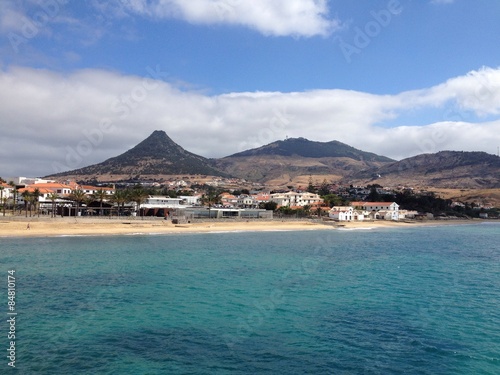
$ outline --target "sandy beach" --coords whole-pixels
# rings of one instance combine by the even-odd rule
[[[87,217],[79,218],[44,218],[0,217],[0,237],[38,237],[61,236],[152,234],[222,232],[249,231],[291,231],[314,230],[354,229],[390,227],[410,227],[428,225],[470,224],[482,221],[476,220],[448,220],[444,221],[434,220],[419,222],[366,221],[362,222],[343,222],[339,223],[329,222],[325,223],[306,219],[302,220],[287,220],[281,221],[277,219],[266,221],[210,221],[179,224],[174,224],[170,221],[156,219],[124,218],[103,219]]]

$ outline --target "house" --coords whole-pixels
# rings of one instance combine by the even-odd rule
[[[335,206],[330,209],[329,213],[329,217],[334,220],[341,221],[363,221],[365,218],[365,212],[360,210],[356,210],[351,206]]]
[[[113,188],[105,187],[98,187],[86,185],[81,185],[80,184],[79,189],[83,190],[86,195],[92,195],[96,193],[97,191],[101,190],[105,192],[106,194],[110,196],[114,194],[114,190]]]
[[[399,219],[415,219],[418,214],[418,211],[408,210],[399,210]]]
[[[12,181],[17,186],[29,185],[38,184],[49,183],[56,182],[53,180],[46,180],[34,177],[10,177],[5,180],[7,181]]]
[[[148,196],[145,201],[141,206],[141,208],[178,208],[183,206],[183,198],[173,198],[166,196]]]
[[[399,205],[394,202],[365,202],[352,202],[351,205],[355,208],[370,212],[369,217],[373,219],[395,220],[399,220]]]
[[[237,206],[241,208],[256,208],[258,207],[258,203],[252,196],[246,195],[242,194],[244,195],[240,195],[237,200]]]
[[[144,202],[140,206],[140,216],[153,216],[166,217],[174,212],[177,209],[190,206],[184,204],[183,198],[172,198],[168,196],[148,196]]]
[[[5,183],[0,183],[0,200],[3,199],[9,199],[12,197],[13,191],[13,187]],[[0,204],[4,203],[0,201]]]
[[[270,194],[268,193],[259,192],[259,193],[251,195],[258,204],[262,203],[266,203],[269,202],[270,198]]]
[[[220,197],[221,204],[224,206],[229,207],[233,207],[237,205],[238,199],[237,197],[231,194],[227,193],[223,193]]]
[[[66,184],[54,182],[50,182],[48,183],[44,183],[34,184],[27,187],[29,187],[33,190],[37,188],[41,191],[42,190],[47,190],[60,196],[61,197],[65,197],[69,195],[76,187]]]
[[[323,201],[318,194],[310,193],[306,192],[302,193],[292,192],[285,193],[278,193],[270,195],[270,201],[276,202],[278,206],[298,206],[303,207],[307,205],[311,206],[317,203],[322,203]]]
[[[200,201],[201,197],[200,195],[195,195],[191,196],[178,196],[178,198],[182,199],[182,202],[187,205],[200,205]]]
[[[329,212],[329,217],[334,220],[341,221],[352,221],[353,219],[353,214],[354,208],[351,206],[333,206]]]

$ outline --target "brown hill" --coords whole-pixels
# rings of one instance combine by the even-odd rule
[[[47,177],[56,178],[64,177],[85,180],[114,181],[132,179],[160,179],[169,176],[231,176],[262,183],[272,186],[303,185],[312,177],[314,182],[328,181],[364,185],[377,183],[383,186],[394,186],[403,185],[415,187],[424,187],[464,189],[487,189],[500,188],[500,157],[482,152],[467,152],[445,151],[434,154],[424,154],[398,161],[374,154],[362,151],[336,141],[326,142],[316,142],[301,138],[294,138],[276,142],[257,148],[219,159],[208,159],[187,151],[170,139],[164,131],[155,131],[146,139],[133,148],[120,155],[97,164]]]
[[[163,131],[154,131],[150,136],[131,149],[120,155],[109,159],[103,162],[75,170],[61,173],[55,175],[49,176],[54,178],[61,177],[70,177],[80,179],[87,179],[104,180],[99,176],[115,176],[119,179],[152,177],[170,175],[198,175],[227,176],[225,173],[213,167],[212,162],[208,159],[187,151],[176,143]]]
[[[282,141],[277,141],[259,148],[249,150],[220,159],[215,161],[218,168],[234,176],[275,186],[301,183],[310,176],[323,177],[330,181],[336,181],[350,176],[363,170],[379,167],[393,161],[392,159],[359,150],[337,141],[325,142],[310,141],[303,138],[293,138]]]
[[[398,162],[391,163],[376,169],[364,171],[352,176],[354,182],[363,185],[377,183],[383,186],[394,186],[399,185],[450,188],[489,189],[500,188],[500,160],[498,156],[480,152],[443,151],[433,154],[424,154],[402,160]]]

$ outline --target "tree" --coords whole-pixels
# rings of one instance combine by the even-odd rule
[[[139,185],[134,187],[130,194],[130,199],[135,202],[137,206],[137,212],[138,210],[141,214],[142,217],[142,213],[140,209],[141,204],[145,202],[146,198],[148,197],[148,193],[143,189],[141,185]]]
[[[326,179],[324,179],[318,191],[318,193],[320,196],[324,196],[330,194],[330,190],[329,185]]]
[[[30,197],[31,193],[29,191],[25,190],[21,193],[21,195],[23,198],[25,209],[25,217],[28,217],[28,205],[30,202]]]
[[[3,214],[3,216],[5,216],[5,212],[7,203],[7,197],[3,197],[5,198],[2,198]]]
[[[69,199],[74,200],[72,201],[76,202],[76,207],[75,216],[79,216],[78,215],[80,211],[80,204],[85,200],[86,196],[85,192],[83,190],[79,189],[76,189],[72,190],[69,196]]]
[[[39,218],[39,198],[41,195],[41,193],[39,189],[37,188],[36,187],[32,193],[32,202],[34,203],[35,207],[35,215],[36,213]],[[31,212],[30,213],[31,215]]]
[[[12,188],[13,198],[12,215],[14,216],[15,215],[16,203],[17,203],[18,191],[16,186],[14,182],[13,181],[9,181],[8,186],[9,184]]]
[[[127,190],[116,190],[112,197],[112,202],[116,203],[118,207],[118,216],[120,216],[120,205],[121,205],[123,210],[124,203],[128,201],[129,197]]]
[[[55,217],[56,200],[60,197],[59,196],[57,193],[52,193],[47,197],[51,200],[52,206],[51,217]]]
[[[335,194],[329,194],[322,197],[324,201],[324,203],[328,205],[330,207],[337,206],[341,206],[345,205],[346,202],[345,199]]]
[[[307,187],[307,192],[312,193],[316,193],[316,190],[313,184],[312,176],[310,176],[309,178],[308,189]]]
[[[208,205],[209,211],[209,218],[210,216],[210,211],[211,207],[215,204],[220,203],[220,197],[221,193],[217,191],[217,190],[210,186],[207,190],[206,194],[203,195],[201,199],[203,205]]]
[[[376,202],[380,201],[381,198],[380,195],[377,190],[377,186],[375,185],[371,185],[370,188],[370,192],[366,199],[369,202]]]
[[[272,201],[268,201],[270,202],[262,202],[259,204],[259,208],[262,209],[275,211],[277,208],[277,203]]]
[[[99,214],[101,217],[103,213],[102,210],[103,201],[108,197],[107,192],[102,189],[98,189],[97,192],[96,190],[92,196],[96,201],[99,201],[100,205],[100,210]]]
[[[3,195],[5,187],[0,185],[0,203],[2,203],[3,212],[3,216],[5,216],[5,205],[6,201],[4,201]],[[3,179],[0,178],[0,183],[3,183]]]

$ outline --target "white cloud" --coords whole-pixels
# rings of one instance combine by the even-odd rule
[[[321,90],[288,93],[274,92],[247,92],[208,96],[197,92],[181,90],[161,80],[161,69],[155,68],[144,72],[145,77],[127,76],[100,70],[82,70],[69,75],[28,68],[13,68],[0,72],[0,176],[21,175],[48,175],[61,168],[72,169],[100,162],[124,152],[143,140],[154,130],[165,130],[171,138],[189,151],[208,157],[220,157],[289,137],[305,137],[312,140],[325,141],[338,140],[360,149],[399,159],[418,154],[449,149],[458,150],[495,152],[500,142],[500,119],[496,118],[500,112],[500,69],[485,68],[450,80],[440,85],[426,89],[401,93],[397,95],[378,95],[346,90]],[[427,115],[437,110],[438,114],[428,125],[387,127],[387,123],[394,123],[407,112]],[[450,106],[475,116],[475,121],[445,121],[445,112]]]
[[[265,35],[280,36],[286,36],[291,35],[308,37],[318,35],[327,35],[340,27],[339,20],[330,19],[328,5],[326,0],[194,0],[187,1],[183,0],[129,0],[122,2],[123,7],[133,13],[156,18],[179,18],[194,24],[222,24],[239,25],[254,29]]]

